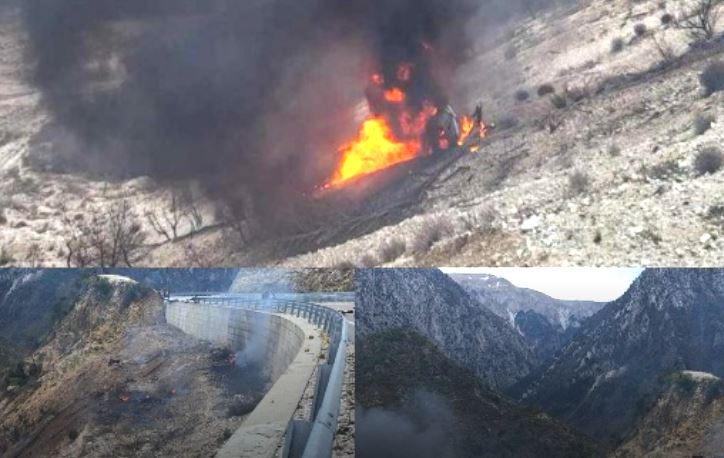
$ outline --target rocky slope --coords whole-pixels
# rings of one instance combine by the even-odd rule
[[[525,402],[539,404],[548,412],[596,438],[614,444],[625,436],[635,423],[637,402],[645,400],[655,392],[659,378],[675,371],[688,370],[709,372],[717,376],[724,375],[724,309],[724,269],[655,269],[644,271],[621,298],[609,304],[585,323],[554,361],[538,369],[524,382],[511,391]]]
[[[439,347],[446,356],[489,382],[492,386],[500,388],[509,386],[527,374],[535,364],[535,357],[523,339],[509,323],[475,301],[455,282],[437,269],[361,269],[356,272],[356,323],[358,336],[400,327],[416,331]]]
[[[451,274],[450,277],[461,285],[470,296],[502,318],[508,319],[532,347],[540,362],[552,356],[570,337],[584,320],[602,308],[604,303],[588,301],[569,301],[556,299],[534,290],[516,287],[505,279],[486,274]]]
[[[532,457],[593,457],[601,455],[593,443],[539,411],[517,405],[497,393],[471,373],[455,364],[427,340],[414,331],[401,329],[390,329],[358,339],[357,401],[358,405],[357,438],[357,456],[364,457]]]
[[[668,377],[660,394],[652,403],[637,424],[633,434],[613,455],[617,458],[652,457],[665,457],[680,458],[698,456],[720,456],[724,451],[724,382],[714,375],[702,372],[683,371]]]
[[[23,374],[10,374],[17,379],[0,396],[0,455],[9,457],[164,456],[210,456],[241,421],[243,417],[226,412],[235,394],[252,397],[252,393],[233,393],[224,381],[224,374],[212,365],[211,349],[165,324],[162,298],[155,291],[126,277],[107,275],[86,278],[66,313],[53,328],[49,340],[24,360]]]

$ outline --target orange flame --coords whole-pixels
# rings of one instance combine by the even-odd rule
[[[460,128],[460,136],[458,140],[458,146],[462,146],[471,134],[476,127],[475,122],[473,118],[466,116],[461,117],[459,122]],[[485,138],[486,134],[486,128],[485,124],[481,122],[478,127],[478,134],[480,139]],[[471,148],[471,152],[475,152],[480,148]]]
[[[400,89],[395,87],[384,91],[384,96],[385,100],[391,103],[395,103],[397,104],[405,102],[406,97],[405,93]]]
[[[339,185],[357,176],[371,173],[414,158],[420,148],[420,142],[416,140],[405,142],[401,142],[396,140],[386,120],[382,117],[373,117],[364,121],[356,140],[340,148],[339,151],[342,156],[342,160],[329,185],[334,186]]]

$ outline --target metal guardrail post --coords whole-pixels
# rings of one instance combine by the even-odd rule
[[[340,406],[343,378],[346,360],[346,351],[341,351],[345,346],[341,344],[346,341],[346,324],[343,319],[339,346],[335,356],[330,376],[321,406],[317,414],[304,451],[303,458],[323,458],[331,456],[332,445],[336,431]]]

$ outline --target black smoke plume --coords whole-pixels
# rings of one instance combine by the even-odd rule
[[[290,205],[329,177],[336,163],[336,147],[355,131],[351,109],[362,96],[372,67],[391,75],[401,60],[414,63],[416,70],[410,89],[414,99],[445,103],[445,80],[463,60],[467,44],[462,27],[472,9],[470,0],[153,0],[25,0],[21,5],[34,65],[33,77],[55,122],[46,134],[54,144],[53,154],[64,156],[86,171],[130,175],[149,175],[162,180],[199,180],[212,196],[230,202],[252,202],[258,218],[268,217],[283,203]]]

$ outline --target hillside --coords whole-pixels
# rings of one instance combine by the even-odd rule
[[[70,299],[70,306],[52,328],[45,343],[23,359],[22,365],[6,374],[7,387],[0,395],[0,454],[10,457],[171,456],[208,456],[216,450],[243,419],[242,412],[233,412],[225,407],[237,400],[245,404],[258,402],[265,384],[249,373],[239,385],[230,384],[230,372],[238,369],[214,363],[212,348],[189,337],[165,324],[162,298],[155,291],[126,277],[107,275],[86,278],[77,294]]]
[[[497,393],[471,373],[455,364],[426,339],[414,331],[391,329],[358,339],[357,382],[358,421],[357,425],[358,457],[365,457],[552,457],[590,457],[601,456],[593,443],[537,410],[516,405]]]
[[[614,445],[625,437],[634,426],[638,406],[655,393],[659,379],[673,372],[685,370],[708,372],[717,376],[724,376],[724,361],[720,356],[724,350],[724,309],[721,304],[724,293],[724,272],[717,269],[654,269],[644,271],[621,298],[609,304],[587,321],[553,361],[535,370],[528,379],[513,389],[512,393],[525,402],[539,405],[547,412],[593,437]]]
[[[438,347],[449,358],[484,379],[493,386],[499,388],[507,387],[528,374],[535,363],[535,358],[523,339],[510,324],[473,300],[457,283],[437,269],[363,269],[356,272],[356,323],[358,336],[401,327],[414,330]]]
[[[696,456],[719,456],[724,450],[724,384],[720,378],[701,372],[682,372],[673,374],[667,378],[666,384],[658,397],[638,422],[633,435],[613,454],[617,458],[651,457],[662,456],[681,458]]]

